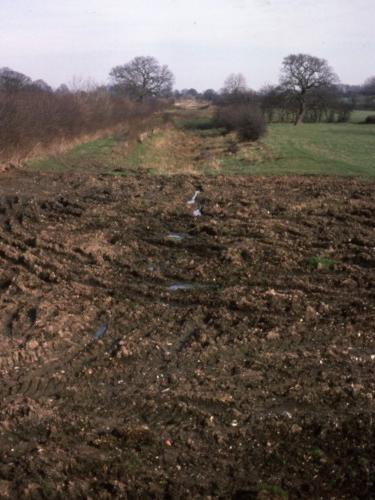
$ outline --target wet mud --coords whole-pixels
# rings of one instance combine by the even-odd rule
[[[375,183],[352,179],[316,178],[237,178],[184,176],[162,177],[19,173],[0,180],[0,306],[1,310],[0,361],[0,498],[287,498],[370,498],[374,495],[375,336]],[[198,208],[202,216],[192,216]]]

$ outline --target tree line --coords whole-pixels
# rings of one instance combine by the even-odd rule
[[[110,86],[101,86],[79,83],[70,87],[63,83],[55,91],[43,80],[34,81],[26,75],[8,68],[0,68],[0,161],[16,161],[40,153],[49,148],[71,142],[84,136],[90,136],[112,130],[119,126],[128,128],[130,133],[134,133],[143,126],[143,122],[154,112],[167,104],[162,98],[150,95],[148,99],[135,100],[125,93],[118,92]]]
[[[283,59],[278,85],[267,86],[256,92],[249,88],[243,74],[229,74],[221,90],[208,89],[201,93],[194,89],[173,90],[174,75],[167,65],[162,65],[152,56],[139,56],[124,64],[113,67],[109,74],[109,83],[105,85],[73,86],[61,85],[55,90],[43,80],[33,80],[28,76],[9,68],[0,68],[0,159],[11,155],[15,152],[30,150],[37,144],[43,146],[58,140],[67,140],[123,124],[141,120],[155,110],[170,103],[172,99],[191,98],[207,100],[227,109],[220,114],[226,120],[235,115],[242,116],[242,124],[246,121],[250,112],[268,122],[293,122],[298,125],[304,122],[333,121],[341,122],[349,119],[352,109],[359,106],[363,109],[375,109],[375,76],[368,78],[362,86],[342,85],[327,61],[307,54],[291,54]],[[232,106],[231,112],[227,106]]]
[[[250,89],[247,84],[245,77],[240,73],[234,73],[228,76],[220,90],[210,89],[200,92],[193,88],[174,91],[175,99],[188,98],[201,99],[223,106],[233,103],[252,103],[260,109],[268,122],[292,122],[299,124],[306,122],[344,122],[349,120],[353,109],[375,110],[375,76],[369,78],[361,85],[347,85],[340,83],[337,76],[326,60],[305,54],[293,54],[284,58],[281,69],[279,83],[275,85],[266,85],[257,92]]]
[[[349,121],[351,111],[359,105],[364,109],[375,109],[375,77],[371,77],[361,86],[342,85],[337,76],[326,60],[306,54],[291,54],[283,59],[278,85],[269,85],[256,92],[248,88],[245,78],[242,74],[231,74],[226,80],[221,90],[208,89],[201,93],[194,88],[172,91],[174,76],[167,66],[162,66],[153,57],[137,57],[128,63],[114,68],[110,72],[113,88],[116,92],[124,93],[138,100],[151,96],[172,96],[176,99],[187,98],[203,99],[222,105],[237,102],[257,104],[267,121],[293,122],[297,125],[306,121],[311,122],[325,121],[334,122]]]
[[[279,83],[275,85],[267,85],[257,92],[250,90],[242,73],[232,74],[225,80],[223,88],[219,90],[210,89],[200,92],[193,88],[173,91],[174,75],[167,65],[162,65],[152,56],[139,56],[124,64],[113,67],[109,74],[109,85],[95,86],[94,91],[127,98],[131,101],[142,102],[153,99],[168,98],[192,98],[208,100],[219,104],[231,102],[242,102],[256,101],[260,107],[268,121],[293,121],[297,124],[307,121],[347,121],[350,115],[350,111],[356,107],[364,109],[375,109],[375,76],[368,78],[363,85],[345,85],[340,83],[337,76],[326,60],[306,54],[292,54],[284,58],[281,68]],[[0,73],[0,94],[8,96],[21,92],[65,95],[78,92],[64,84],[60,85],[55,91],[41,79],[33,81],[27,76],[8,68],[1,68]]]

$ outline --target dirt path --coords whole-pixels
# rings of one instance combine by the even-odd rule
[[[194,176],[155,177],[139,176],[110,178],[102,175],[45,175],[32,173],[3,177],[0,184],[1,338],[0,498],[237,498],[370,498],[374,490],[374,374],[375,183],[356,180],[327,178],[213,178]],[[197,190],[196,204],[186,203]],[[202,217],[191,215],[199,207]]]

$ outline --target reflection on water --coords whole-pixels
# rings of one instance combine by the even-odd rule
[[[167,290],[171,291],[186,290],[201,290],[206,289],[211,287],[211,285],[199,283],[195,283],[179,281],[180,282],[175,282],[168,286]]]
[[[188,201],[187,204],[191,205],[195,203],[197,197],[200,192],[198,189],[197,192],[196,190],[192,198],[190,198],[192,199]]]
[[[167,235],[167,239],[169,239],[175,241],[181,241],[185,239],[191,238],[191,236],[189,234],[185,233],[176,233],[172,232]]]

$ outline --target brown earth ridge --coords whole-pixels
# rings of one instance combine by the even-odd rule
[[[70,498],[234,498],[374,498],[375,414],[375,309],[375,182],[348,178],[302,177],[206,177],[195,175],[156,176],[138,175],[116,177],[99,174],[48,174],[20,172],[3,174],[0,181],[1,343],[0,498]],[[195,204],[186,203],[199,190]],[[191,215],[199,207],[202,217]]]

